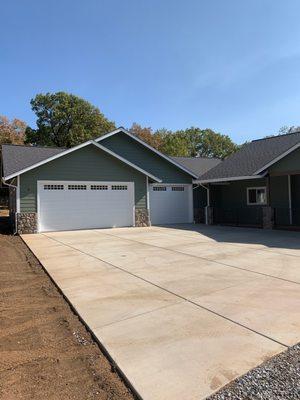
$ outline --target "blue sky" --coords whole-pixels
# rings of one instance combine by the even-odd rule
[[[30,108],[30,99],[40,92],[68,91],[85,98],[100,108],[102,112],[119,126],[129,127],[134,122],[157,129],[163,127],[175,130],[192,126],[207,127],[229,135],[238,143],[277,132],[282,125],[300,125],[300,0],[273,1],[269,0],[96,0],[63,0],[57,1],[19,0],[1,3],[0,48],[0,114],[22,119],[34,126],[35,117]]]

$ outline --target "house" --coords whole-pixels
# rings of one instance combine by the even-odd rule
[[[16,231],[23,233],[108,227],[135,226],[146,226],[152,224],[189,223],[194,222],[194,198],[196,198],[197,207],[203,209],[206,205],[206,189],[199,187],[193,192],[193,180],[219,162],[200,158],[195,162],[168,157],[150,146],[123,128],[119,128],[112,132],[69,149],[44,147],[9,145],[2,145],[3,182],[10,187],[10,213],[15,222]]]
[[[194,182],[206,188],[207,194],[206,223],[254,226],[268,228],[288,226],[300,226],[300,132],[256,140],[246,144],[236,153],[226,159],[220,164],[204,173]]]

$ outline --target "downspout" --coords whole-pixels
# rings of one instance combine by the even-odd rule
[[[15,189],[16,193],[16,198],[15,196],[16,201],[16,205],[14,206],[16,206],[15,215],[15,228],[13,234],[16,235],[18,230],[17,227],[17,196],[18,186],[11,184],[6,183],[3,177],[2,178],[2,183],[7,186]]]
[[[207,211],[207,207],[210,207],[210,188],[200,183],[199,185],[205,189],[206,189],[207,195],[207,205],[205,209],[206,210],[205,215],[205,224],[208,225],[208,218]]]

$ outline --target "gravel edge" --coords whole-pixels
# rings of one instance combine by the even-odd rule
[[[277,399],[288,400],[300,400],[300,342],[285,351],[273,357],[269,360],[238,378],[213,395],[208,397],[207,400],[273,400]]]

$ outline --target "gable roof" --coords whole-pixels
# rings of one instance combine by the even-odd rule
[[[9,180],[23,173],[38,167],[56,159],[66,155],[89,145],[93,145],[128,165],[142,173],[157,182],[163,181],[117,154],[98,143],[93,140],[90,140],[79,145],[69,149],[61,148],[54,148],[14,145],[2,145],[3,172],[4,180]]]
[[[2,145],[3,172],[4,177],[11,175],[21,170],[31,166],[57,154],[61,153],[66,150],[64,148],[46,147],[41,147],[29,146],[6,144],[8,145]]]
[[[198,177],[198,174],[187,168],[172,158],[162,153],[145,142],[122,127],[119,128],[109,133],[103,135],[95,139],[96,142],[100,142],[105,139],[118,133],[123,133],[141,144],[145,147],[147,148],[161,157],[165,159],[169,162],[193,177],[196,178]]]
[[[198,181],[202,183],[214,181],[220,181],[236,179],[247,179],[262,177],[267,168],[287,155],[299,147],[300,147],[300,132],[296,132],[294,133],[255,140],[242,146],[240,150],[227,158],[220,164],[210,170],[199,177]]]
[[[200,157],[172,157],[173,160],[182,165],[186,168],[193,172],[198,176],[203,174],[214,167],[222,162],[222,160],[218,158]]]

